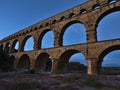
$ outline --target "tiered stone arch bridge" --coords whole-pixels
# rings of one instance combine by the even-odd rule
[[[67,63],[71,55],[72,55],[79,52],[83,54],[85,57],[87,64],[87,74],[89,74],[94,75],[99,73],[99,69],[100,69],[103,58],[106,54],[114,50],[120,49],[120,38],[116,39],[103,41],[98,41],[97,38],[97,27],[102,18],[111,13],[120,10],[120,0],[91,0],[81,5],[79,5],[75,7],[56,15],[49,18],[38,23],[28,27],[22,30],[7,37],[0,41],[0,45],[4,50],[8,50],[10,58],[15,69],[18,68],[22,68],[32,70],[37,70],[42,69],[40,70],[45,70],[45,62],[50,58],[52,63],[51,72],[55,72],[59,71],[62,72],[66,72]],[[87,43],[73,45],[67,46],[63,46],[63,36],[65,31],[67,27],[75,23],[83,23],[86,28],[86,37]],[[42,39],[43,37],[48,31],[53,31],[54,35],[54,46],[55,47],[51,48],[42,49],[41,46]],[[30,51],[24,51],[24,47],[27,40],[27,39],[31,37],[33,37],[34,41],[34,50]],[[17,42],[19,42],[19,46],[18,50],[15,50],[15,46]]]

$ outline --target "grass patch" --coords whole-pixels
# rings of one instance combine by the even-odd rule
[[[68,81],[72,82],[78,79],[79,79],[79,75],[75,74],[74,74],[68,78]]]
[[[42,90],[42,86],[41,88],[40,85],[36,83],[31,83],[33,84],[23,82],[21,83],[19,83],[9,86],[10,89],[8,90]]]
[[[119,86],[107,85],[106,85],[95,80],[91,78],[89,78],[83,82],[85,85],[97,88],[101,88],[105,87],[109,88],[120,89],[120,87]]]
[[[91,78],[89,78],[83,82],[85,83],[83,84],[93,87],[100,88],[105,87],[105,85]]]

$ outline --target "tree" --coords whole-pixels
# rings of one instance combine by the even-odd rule
[[[0,46],[0,71],[6,71],[10,70],[9,65],[10,67],[9,56],[8,52],[5,52],[8,50],[3,50],[2,46]]]
[[[75,71],[79,71],[86,72],[86,66],[83,66],[85,65],[78,63],[80,62],[70,62],[69,65],[70,70]]]

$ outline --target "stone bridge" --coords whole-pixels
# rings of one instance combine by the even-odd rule
[[[105,55],[114,50],[120,49],[120,39],[115,39],[103,41],[98,41],[97,38],[97,30],[96,30],[99,23],[105,16],[113,12],[118,11],[120,10],[120,0],[89,0],[89,1],[81,5],[79,5],[75,7],[63,12],[49,18],[38,23],[28,27],[22,30],[7,37],[0,41],[0,46],[5,50],[7,49],[9,53],[9,58],[11,61],[15,69],[24,68],[24,69],[35,70],[39,70],[39,69],[44,71],[45,69],[46,62],[50,59],[51,63],[51,67],[47,68],[51,68],[51,72],[58,72],[58,71],[62,72],[66,72],[67,70],[67,65],[70,57],[74,54],[79,52],[83,54],[85,57],[87,64],[87,74],[94,75],[98,74],[101,66],[101,64]],[[83,23],[86,29],[86,38],[87,42],[82,44],[68,45],[70,46],[63,46],[63,36],[66,29],[66,28],[75,23]],[[42,49],[41,46],[43,36],[49,31],[53,31],[54,35],[54,48],[50,48]],[[34,41],[34,50],[30,51],[25,51],[24,48],[26,41],[31,37],[33,37]],[[15,46],[17,42],[19,42],[19,46],[18,50],[15,50]]]

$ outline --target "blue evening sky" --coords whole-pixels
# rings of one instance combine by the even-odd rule
[[[7,36],[23,29],[31,25],[41,21],[45,19],[55,15],[66,10],[71,8],[75,6],[83,3],[90,0],[0,0],[0,39],[2,39]],[[112,13],[103,18],[100,22],[97,29],[98,41],[120,38],[120,16],[120,11],[118,11],[113,13]],[[86,35],[85,31],[85,27],[79,23],[77,23],[68,27],[64,35],[63,41],[63,45],[69,45],[73,44],[86,43],[86,39],[85,35]],[[119,66],[120,68],[120,52],[119,50],[115,50],[117,51],[112,52],[105,57],[104,59],[103,66],[111,66],[109,65]],[[52,32],[47,32],[43,38],[42,45],[43,48],[53,47],[53,39],[54,37]],[[75,55],[74,55],[70,58],[74,58],[75,61],[82,60],[84,61],[80,61],[81,63],[85,63],[84,58],[85,60],[84,55],[83,57],[80,53]],[[27,46],[26,44],[26,50],[30,49],[30,45],[34,44],[32,42],[32,44],[28,44],[29,46]],[[30,39],[26,42],[31,43],[32,41],[32,39]],[[47,45],[46,43],[47,40]],[[71,37],[72,36],[74,37]],[[48,42],[49,41],[51,42]]]

